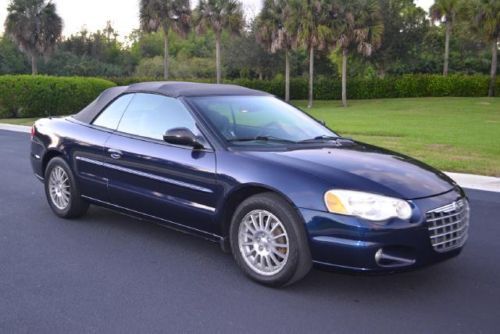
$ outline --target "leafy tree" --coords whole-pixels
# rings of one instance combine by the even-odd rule
[[[308,108],[311,108],[313,104],[313,96],[314,64],[315,50],[320,50],[325,49],[332,38],[332,32],[328,25],[327,6],[332,1],[316,0],[290,0],[289,22],[287,26],[290,31],[297,31],[296,39],[293,44],[302,46],[306,49],[309,55],[309,79],[308,102]]]
[[[461,8],[461,0],[435,0],[435,3],[431,6],[430,10],[430,14],[431,18],[435,21],[443,22],[445,26],[446,31],[445,36],[445,50],[444,57],[443,74],[444,76],[448,75],[449,67],[450,40],[452,31],[453,24],[456,22],[459,12]]]
[[[117,39],[118,35],[112,26],[108,23],[104,29],[91,33],[84,29],[83,30],[64,39],[59,42],[52,58],[42,68],[47,74],[64,75],[124,76],[132,73],[139,60],[134,58],[130,50],[126,47]]]
[[[180,80],[192,80],[207,79],[213,76],[213,72],[216,70],[212,60],[208,58],[201,58],[193,57],[191,58],[183,58],[181,62],[174,58],[171,59],[170,70],[172,78]],[[152,58],[145,58],[141,59],[136,69],[135,75],[138,77],[157,78],[161,77],[163,72],[162,58],[160,55]]]
[[[285,99],[288,103],[290,99],[290,53],[296,33],[290,24],[288,18],[291,13],[291,9],[288,0],[264,0],[263,8],[257,19],[256,25],[256,37],[258,42],[266,48],[269,52],[274,53],[280,50],[284,50],[285,58]]]
[[[222,51],[225,56],[223,60],[223,66],[227,77],[232,79],[239,78],[247,78],[272,79],[278,73],[282,63],[284,63],[284,59],[281,54],[269,54],[260,44],[256,42],[256,31],[255,22],[251,24],[251,30],[245,31],[239,36],[231,38],[223,38]]]
[[[198,33],[203,33],[210,29],[215,33],[216,49],[216,71],[217,83],[221,83],[222,74],[221,73],[221,57],[220,53],[221,45],[221,40],[223,31],[228,31],[234,34],[239,34],[244,24],[243,12],[242,7],[240,2],[236,0],[200,0],[196,9],[195,20],[196,29]]]
[[[342,102],[344,107],[347,107],[347,66],[348,56],[350,52],[355,51],[364,56],[370,56],[374,50],[380,46],[384,27],[381,17],[378,4],[376,0],[343,0],[333,7],[333,14],[332,27],[334,31],[337,46],[342,54]]]
[[[60,76],[81,76],[104,77],[118,77],[125,76],[129,74],[124,68],[123,66],[110,63],[106,63],[87,55],[79,55],[59,49],[54,52],[54,53],[50,60],[45,63],[41,64],[41,69],[45,74]]]
[[[29,65],[26,59],[11,39],[6,37],[0,37],[0,74],[16,74],[20,73],[24,74],[29,73]]]
[[[488,94],[490,97],[495,96],[495,92],[497,68],[498,51],[500,39],[500,1],[496,0],[476,0],[471,2],[472,15],[473,19],[473,25],[474,29],[483,40],[491,45],[491,60],[489,93]]]
[[[381,46],[371,58],[377,70],[379,76],[384,77],[386,73],[393,74],[400,74],[403,72],[413,71],[415,62],[419,57],[421,46],[424,38],[429,29],[426,11],[415,5],[414,0],[379,0],[380,10],[384,28]]]
[[[42,0],[12,0],[7,8],[8,14],[5,23],[5,33],[12,38],[18,46],[20,50],[26,54],[31,58],[32,70],[33,75],[38,74],[37,59],[38,55],[46,57],[54,48],[56,43],[61,36],[63,21],[57,13],[55,4],[50,1]]]
[[[133,33],[137,35],[128,38],[132,38],[132,42],[130,46],[130,51],[135,59],[139,61],[143,58],[152,58],[158,56],[164,57],[164,37],[162,32],[154,33],[145,33],[141,31],[136,31]],[[162,61],[162,76],[164,75],[164,71],[163,64],[164,58]],[[169,42],[169,50],[172,46],[170,37]]]
[[[169,74],[169,33],[171,30],[176,32],[179,34],[184,35],[189,31],[191,14],[190,5],[189,0],[140,0],[140,16],[141,28],[147,32],[156,32],[161,28],[164,35],[164,78],[168,80]]]

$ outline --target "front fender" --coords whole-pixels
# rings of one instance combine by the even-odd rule
[[[217,160],[217,169],[218,179],[224,189],[224,198],[226,198],[232,193],[245,186],[258,186],[280,194],[296,208],[303,208],[321,211],[327,211],[323,201],[323,197],[325,190],[325,184],[321,179],[313,175],[298,170],[291,167],[284,166],[274,162],[266,162],[264,165],[263,161],[251,156],[239,154],[238,152],[225,151],[218,155]]]

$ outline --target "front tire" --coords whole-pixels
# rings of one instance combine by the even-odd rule
[[[45,191],[48,202],[53,212],[58,216],[64,218],[75,218],[83,216],[88,210],[89,204],[81,198],[80,192],[77,184],[74,175],[65,160],[60,157],[55,157],[49,161],[45,173]]]
[[[312,266],[312,261],[303,222],[299,215],[289,203],[279,196],[273,193],[263,193],[251,197],[242,202],[233,215],[230,231],[230,237],[232,252],[237,263],[247,276],[261,284],[275,287],[279,287],[291,284],[301,279],[308,273]]]

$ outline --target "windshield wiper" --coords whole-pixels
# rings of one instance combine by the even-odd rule
[[[257,137],[240,138],[230,139],[227,141],[232,142],[239,142],[258,141],[279,142],[286,143],[296,143],[296,142],[291,140],[270,136],[255,136]]]
[[[334,141],[344,140],[347,141],[353,141],[349,138],[347,138],[339,136],[333,136],[321,135],[323,136],[318,136],[313,138],[299,141],[298,143],[313,143],[317,142]]]

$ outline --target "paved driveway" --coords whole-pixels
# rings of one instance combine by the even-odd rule
[[[500,194],[470,191],[472,210],[472,230],[466,249],[459,257],[439,265],[409,273],[387,276],[357,276],[313,270],[304,281],[283,290],[275,290],[254,284],[242,275],[229,255],[222,253],[217,245],[158,226],[94,207],[85,218],[74,221],[59,220],[50,211],[43,194],[42,184],[32,175],[28,159],[28,135],[0,130],[0,333],[139,332],[185,332],[342,333],[346,332],[397,333],[500,333]]]

